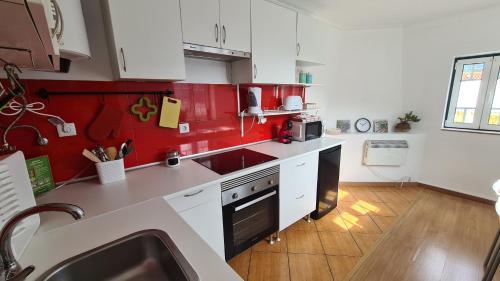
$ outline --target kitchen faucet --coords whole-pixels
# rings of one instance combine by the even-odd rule
[[[57,212],[65,212],[71,215],[76,221],[84,217],[84,211],[80,207],[71,204],[57,203],[52,203],[50,204],[44,204],[29,208],[20,212],[7,221],[0,233],[0,259],[1,263],[0,272],[0,281],[19,281],[23,280],[34,271],[35,267],[31,265],[22,270],[14,256],[12,249],[11,240],[12,234],[17,224],[27,217],[44,212],[54,211]]]

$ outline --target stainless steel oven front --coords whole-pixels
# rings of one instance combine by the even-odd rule
[[[222,183],[222,196],[225,251],[225,258],[228,260],[255,244],[266,237],[278,231],[279,225],[279,166],[275,166],[270,168],[253,173]]]

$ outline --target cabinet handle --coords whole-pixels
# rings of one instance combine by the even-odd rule
[[[304,162],[297,164],[297,167],[301,167],[306,165],[306,163]]]
[[[215,39],[217,43],[219,40],[219,27],[217,22],[215,25]]]
[[[126,61],[125,57],[124,50],[123,48],[120,48],[121,56],[122,54],[123,64],[123,68],[124,72],[127,72],[127,68]]]
[[[301,47],[300,43],[297,43],[297,56],[299,56],[301,51]]]
[[[296,198],[298,200],[304,198],[305,195],[303,193],[302,195]]]
[[[257,67],[255,63],[253,67],[254,69],[254,79],[258,78],[257,77]]]
[[[185,196],[183,197],[190,197],[195,196],[203,192],[203,189],[199,190],[193,193],[183,195]]]
[[[224,45],[226,42],[226,37],[227,35],[225,25],[223,25],[222,28],[222,39]]]

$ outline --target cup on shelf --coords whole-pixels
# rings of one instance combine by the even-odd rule
[[[124,162],[122,157],[121,159],[103,162],[95,163],[96,168],[100,182],[103,185],[123,180],[125,179],[125,175]]]

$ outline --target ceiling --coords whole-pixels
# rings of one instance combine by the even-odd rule
[[[300,9],[307,11],[324,19],[341,28],[350,29],[389,27],[397,27],[461,14],[494,6],[500,6],[499,0],[397,0],[280,0],[280,1]]]

